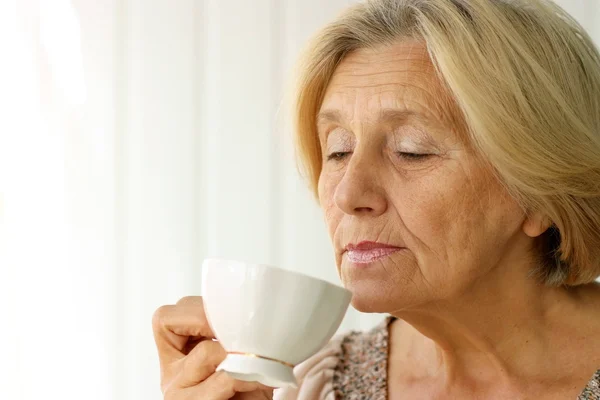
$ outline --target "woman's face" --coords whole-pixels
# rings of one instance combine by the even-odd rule
[[[335,249],[338,271],[345,286],[354,293],[353,304],[360,311],[393,312],[456,296],[503,264],[524,241],[523,230],[524,213],[467,146],[457,126],[453,103],[436,76],[424,45],[414,40],[392,46],[357,51],[346,57],[338,67],[326,92],[317,123],[324,161],[319,183],[319,196]]]

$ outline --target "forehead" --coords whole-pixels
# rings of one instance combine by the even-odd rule
[[[356,50],[344,58],[334,73],[325,94],[321,110],[339,110],[345,119],[363,119],[374,118],[384,109],[397,109],[411,111],[446,122],[453,122],[455,115],[454,102],[437,75],[424,43],[413,40],[384,46]]]

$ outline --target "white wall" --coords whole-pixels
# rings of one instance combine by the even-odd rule
[[[34,51],[34,59],[14,57],[10,81],[25,85],[38,73],[23,66],[37,65],[41,73],[39,92],[17,104],[24,110],[30,100],[39,101],[49,122],[46,129],[38,129],[32,113],[12,115],[24,135],[0,136],[0,147],[19,138],[18,147],[27,158],[5,150],[1,156],[4,173],[12,168],[20,171],[19,181],[4,180],[6,217],[0,235],[7,250],[8,284],[2,290],[16,307],[7,307],[8,325],[19,327],[2,348],[17,359],[2,387],[19,400],[46,397],[60,392],[65,399],[160,400],[158,368],[150,327],[152,311],[162,304],[175,302],[181,296],[199,294],[201,259],[216,256],[274,264],[337,282],[335,267],[321,214],[295,169],[289,127],[281,108],[282,94],[298,51],[309,35],[353,1],[345,0],[71,0],[55,0],[44,20],[64,35],[51,43],[67,46],[59,49],[76,57],[65,65],[77,72],[77,58],[84,64],[86,103],[72,101],[79,91],[52,77],[47,59],[51,58],[36,41],[39,5],[37,0],[14,0],[24,14],[25,41]],[[596,0],[560,0],[595,36],[600,39],[600,5]],[[341,329],[368,328],[382,317],[349,312]],[[63,17],[72,3],[80,24],[81,55],[76,47],[74,32]],[[72,383],[64,385],[63,376],[70,376]]]

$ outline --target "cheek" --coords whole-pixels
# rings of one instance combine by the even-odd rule
[[[442,188],[437,180],[433,182],[427,182],[421,181],[417,184],[402,184],[402,190],[397,190],[391,197],[394,203],[394,207],[408,233],[405,239],[410,248],[414,246],[416,250],[423,247],[431,248],[438,247],[454,216],[458,211],[453,203],[452,195]]]
[[[399,191],[395,193],[396,207],[408,232],[407,238],[408,244],[413,246],[420,259],[426,264],[428,258],[436,263],[441,262],[447,266],[456,266],[462,270],[478,263],[483,254],[489,254],[503,244],[518,226],[521,213],[520,208],[501,186],[482,171],[476,170],[466,171],[462,169],[447,169],[444,174],[428,176],[412,186],[404,186],[403,194]]]
[[[334,198],[335,192],[339,179],[335,174],[325,172],[321,174],[318,185],[318,193],[320,206],[324,213],[324,217],[327,225],[329,234],[332,238],[336,228],[342,217],[342,211],[336,206]]]
[[[474,216],[474,208],[473,199],[480,197],[474,193],[473,183],[468,181],[463,170],[446,165],[442,168],[437,168],[414,179],[404,179],[402,184],[398,184],[390,197],[398,214],[404,225],[407,244],[416,252],[419,258],[432,253],[439,259],[447,260],[448,246],[453,247],[455,242],[462,242],[472,225],[469,219]]]

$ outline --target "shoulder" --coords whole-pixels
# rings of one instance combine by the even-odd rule
[[[333,400],[342,396],[343,392],[359,390],[363,394],[369,394],[368,390],[377,390],[379,387],[374,380],[383,378],[383,384],[385,389],[385,371],[380,371],[381,366],[385,366],[387,362],[387,327],[390,321],[389,317],[369,331],[351,331],[334,337],[322,350],[299,365],[294,370],[298,383],[298,387],[275,390],[274,400]]]

